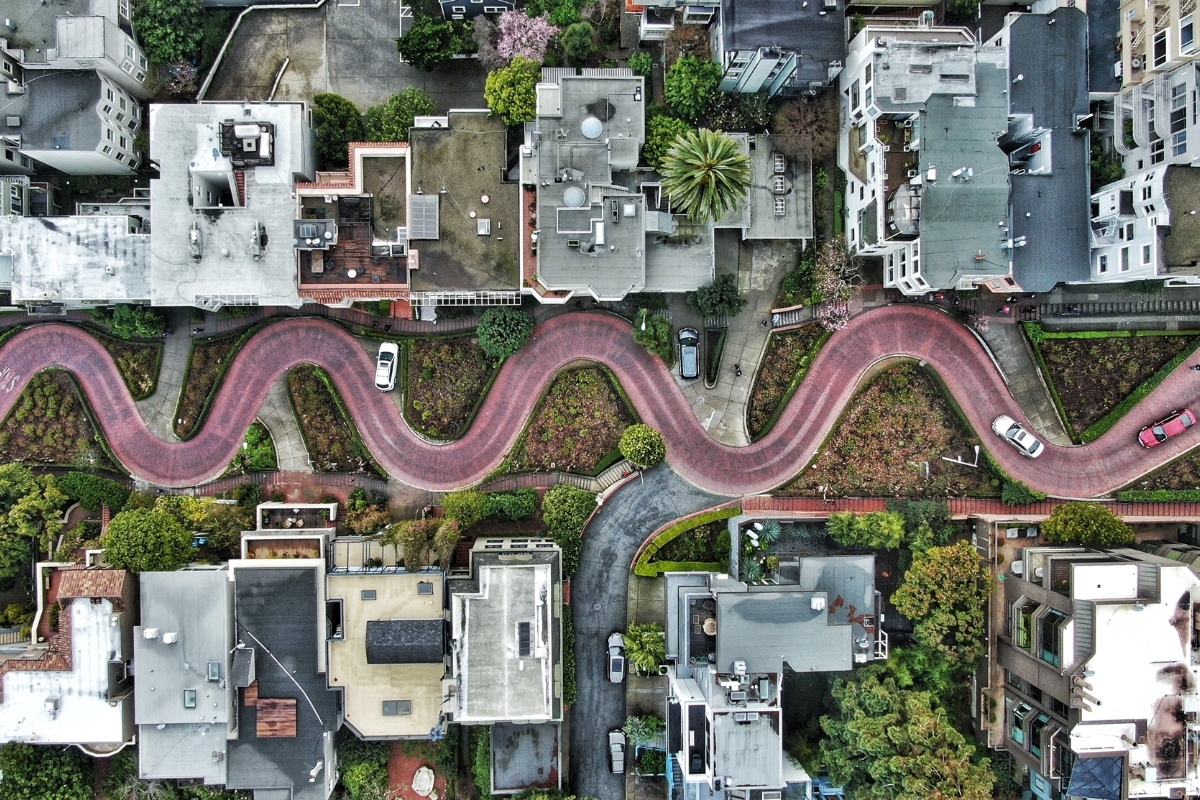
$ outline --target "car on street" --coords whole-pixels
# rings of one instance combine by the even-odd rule
[[[396,381],[399,349],[397,344],[392,342],[385,342],[380,345],[377,362],[375,377],[375,386],[382,391],[388,392],[394,389]]]
[[[1030,458],[1036,458],[1041,455],[1045,448],[1043,444],[1019,423],[1007,416],[1001,415],[995,419],[992,425],[993,431],[1016,449],[1023,455]]]
[[[678,338],[680,349],[680,377],[685,380],[693,380],[699,377],[699,339],[697,331],[692,328],[684,328],[679,331]]]
[[[623,774],[625,770],[625,759],[626,735],[619,729],[608,732],[608,736],[611,765],[612,774]]]
[[[622,633],[612,633],[607,641],[607,649],[608,671],[609,678],[612,683],[621,683],[625,676],[625,643]]]
[[[1195,413],[1189,409],[1174,410],[1169,415],[1149,426],[1142,428],[1138,436],[1138,443],[1147,448],[1154,447],[1171,438],[1184,432],[1196,424],[1197,419]]]

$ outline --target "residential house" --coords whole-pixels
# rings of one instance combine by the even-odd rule
[[[516,8],[515,0],[438,0],[444,20],[450,21],[471,20],[483,15],[496,15]]]
[[[123,570],[43,562],[36,565],[38,603],[31,642],[24,653],[0,662],[0,740],[49,745],[74,745],[92,756],[109,756],[135,741],[133,659],[133,634],[136,615],[136,593],[133,578]]]
[[[664,41],[674,28],[677,16],[681,24],[690,25],[710,24],[717,15],[721,7],[721,0],[695,0],[691,3],[686,0],[646,0],[638,4],[626,3],[626,12],[637,14],[640,41]]]
[[[1158,84],[1161,78],[1178,66],[1191,64],[1197,57],[1195,37],[1195,0],[1121,0],[1119,16],[1120,34],[1118,51],[1105,53],[1113,63],[1112,71],[1123,83],[1122,95],[1139,96],[1139,87]]]
[[[783,698],[784,672],[840,672],[888,655],[887,636],[879,629],[882,601],[874,586],[874,557],[868,556],[804,557],[781,565],[779,584],[748,585],[719,573],[667,573],[666,642],[668,667],[667,746],[672,782],[682,785],[683,798],[780,798],[792,790],[808,797],[812,785],[808,774],[783,753]]]
[[[752,93],[764,92],[771,96],[792,96],[815,93],[835,85],[846,55],[846,8],[844,0],[813,0],[807,3],[779,3],[772,0],[722,0],[720,14],[712,28],[713,57],[725,70],[718,89],[722,91]]]
[[[1200,283],[1200,180],[1200,171],[1193,166],[1169,164],[1147,169],[1102,188],[1092,196],[1091,256],[1091,279],[1096,282],[1116,282],[1164,278],[1169,286]]]
[[[310,115],[306,104],[290,102],[248,103],[203,102],[195,104],[151,105],[150,116],[151,157],[160,173],[150,184],[153,247],[150,264],[151,303],[170,307],[184,305],[215,310],[227,305],[269,305],[299,307],[302,301],[298,286],[294,228],[297,212],[296,185],[315,178],[315,155]]]
[[[1005,675],[999,712],[1003,728],[1003,746],[1014,756],[1036,797],[1051,800],[1066,796],[1098,798],[1175,798],[1200,792],[1200,776],[1190,742],[1200,703],[1196,696],[1198,636],[1195,625],[1200,579],[1186,564],[1135,550],[1100,551],[1074,547],[1032,547],[1021,550],[1004,576],[1003,597],[1007,630],[998,638],[996,658]]]

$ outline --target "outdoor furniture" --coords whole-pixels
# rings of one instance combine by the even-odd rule
[[[703,622],[703,631],[706,636],[715,636],[717,631],[717,623],[715,619],[710,617]]]
[[[703,632],[703,627],[699,624],[693,624],[692,627],[692,634],[699,635]]]
[[[289,518],[284,521],[284,525],[282,525],[286,528],[291,528],[292,526],[292,520],[293,519]]]

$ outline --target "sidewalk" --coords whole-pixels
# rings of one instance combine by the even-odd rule
[[[164,339],[162,361],[154,394],[135,403],[148,428],[159,438],[169,442],[180,442],[173,429],[173,421],[191,353],[191,339],[188,326],[188,313],[186,309],[164,309],[167,325],[174,333]]]
[[[1070,446],[1072,441],[1058,413],[1048,389],[1037,367],[1033,355],[1021,329],[1017,324],[993,324],[982,336],[998,362],[1013,396],[1037,432],[1055,444]]]
[[[290,472],[312,473],[312,469],[304,442],[287,395],[287,379],[284,375],[274,383],[269,391],[259,412],[258,419],[269,431],[275,447],[278,470]]]

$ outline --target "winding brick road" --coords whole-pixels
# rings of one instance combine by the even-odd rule
[[[709,439],[661,362],[632,341],[626,321],[601,313],[563,314],[539,326],[531,343],[506,363],[468,434],[452,444],[430,445],[412,434],[391,400],[373,387],[373,363],[351,335],[333,323],[314,318],[288,319],[267,327],[242,348],[231,367],[202,432],[189,442],[167,444],[149,432],[107,352],[88,333],[68,325],[48,324],[25,329],[0,348],[0,418],[7,414],[32,374],[55,364],[75,373],[116,455],[134,475],[163,486],[189,486],[214,477],[227,466],[274,380],[296,364],[312,361],[327,369],[342,394],[368,447],[387,471],[400,480],[422,488],[447,489],[469,485],[493,471],[512,445],[538,396],[559,367],[579,358],[605,363],[616,374],[645,422],[663,432],[671,465],[693,484],[715,493],[737,495],[765,492],[788,480],[807,463],[853,395],[862,373],[882,357],[907,356],[926,361],[936,370],[1004,469],[1037,490],[1059,497],[1091,497],[1119,488],[1200,442],[1193,433],[1148,451],[1135,444],[1138,429],[1172,409],[1199,402],[1200,377],[1182,367],[1103,437],[1086,447],[1048,447],[1037,461],[1025,460],[990,433],[990,420],[1002,413],[1024,419],[985,351],[958,323],[936,310],[895,305],[862,314],[829,340],[770,436],[747,447],[729,447]]]

